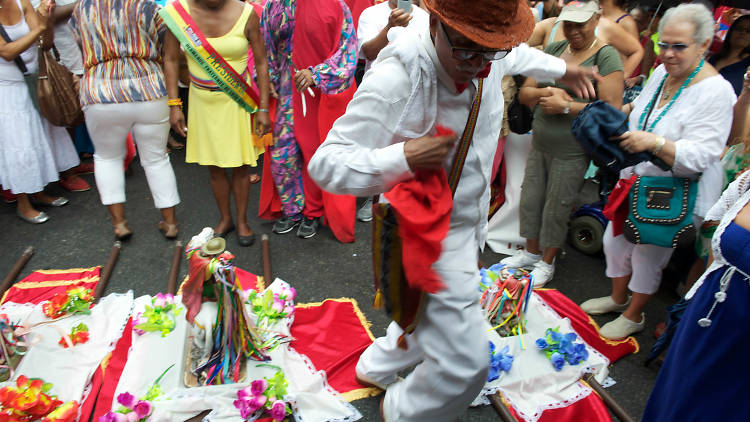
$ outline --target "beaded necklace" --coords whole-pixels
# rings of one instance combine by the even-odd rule
[[[638,125],[643,130],[650,132],[653,130],[656,125],[669,110],[680,95],[684,88],[688,86],[700,70],[701,70],[705,60],[702,58],[699,64],[682,84],[671,100],[664,109],[650,125],[646,130],[647,120],[651,113],[655,105],[661,91],[665,84],[668,75],[666,75],[655,92],[651,100],[641,114]]]

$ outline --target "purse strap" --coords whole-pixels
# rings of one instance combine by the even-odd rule
[[[477,120],[482,97],[483,85],[484,78],[480,78],[478,84],[477,93],[475,98],[460,141],[452,166],[451,170],[448,176],[448,180],[452,195],[455,196],[455,192],[457,188],[458,184],[473,136]]]
[[[14,62],[22,73],[24,75],[28,74],[28,69],[19,54],[15,59],[14,57]],[[2,25],[0,25],[0,35],[7,43],[11,43],[12,41]]]

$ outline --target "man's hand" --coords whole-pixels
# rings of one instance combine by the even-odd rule
[[[270,131],[271,123],[269,113],[264,111],[257,111],[256,116],[255,124],[256,122],[256,135],[260,137],[264,135]]]
[[[399,27],[407,27],[412,17],[410,14],[403,10],[398,8],[394,8],[391,12],[389,16],[388,25],[387,23],[388,28]]]
[[[301,92],[315,84],[312,71],[308,69],[304,69],[297,72],[294,77],[297,90]]]
[[[591,78],[598,82],[602,82],[603,80],[596,70],[568,63],[566,73],[559,81],[570,87],[577,97],[587,99],[592,99],[596,97],[596,93]]]
[[[187,137],[187,129],[184,115],[182,111],[179,107],[173,106],[170,109],[170,123],[173,130],[177,133],[183,137]]]
[[[454,133],[453,135],[441,136],[436,137],[430,136],[425,136],[407,141],[404,145],[404,154],[409,167],[412,171],[423,170],[435,170],[441,168],[446,157],[451,151],[458,137]]]

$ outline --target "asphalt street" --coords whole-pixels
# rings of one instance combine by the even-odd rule
[[[350,297],[356,299],[370,322],[375,336],[384,334],[388,321],[385,315],[371,307],[373,297],[370,254],[370,224],[358,222],[356,228],[357,241],[348,245],[337,242],[326,227],[312,239],[299,239],[294,234],[278,235],[271,233],[272,223],[256,218],[260,185],[251,186],[249,213],[251,226],[258,236],[256,244],[247,248],[240,247],[235,233],[228,235],[227,248],[236,255],[236,266],[262,275],[259,234],[269,233],[273,274],[292,284],[299,291],[298,302],[316,302],[327,298]],[[53,194],[63,194],[70,199],[70,204],[61,208],[46,208],[51,220],[41,225],[31,225],[18,218],[14,205],[0,205],[0,243],[3,253],[0,257],[0,275],[6,275],[28,244],[36,248],[35,254],[22,273],[21,278],[38,269],[63,269],[104,265],[114,240],[107,211],[100,203],[96,188],[84,193],[66,193],[54,182],[46,190]],[[134,174],[127,178],[126,216],[135,235],[124,245],[106,293],[134,290],[135,295],[155,294],[165,289],[174,243],[163,238],[157,227],[160,215],[153,205],[142,168],[136,160],[133,164]],[[609,369],[616,384],[608,389],[631,415],[639,419],[657,375],[657,367],[643,367],[644,358],[654,342],[652,334],[657,322],[663,319],[664,308],[679,299],[673,290],[664,285],[648,306],[646,330],[635,337],[640,342],[640,352],[620,360]],[[181,239],[186,241],[204,227],[217,224],[219,216],[210,188],[207,169],[184,162],[184,151],[175,151],[171,155],[182,199],[177,212]],[[558,261],[554,278],[547,287],[558,289],[577,303],[609,293],[610,285],[604,274],[604,256],[586,256],[569,247]],[[377,421],[380,396],[352,403],[362,412],[364,421]],[[492,407],[468,409],[460,421],[499,421]],[[486,250],[482,258],[487,265],[498,262],[503,256]],[[601,324],[613,319],[614,315],[594,318]],[[84,175],[85,179],[94,186],[94,175]],[[183,261],[180,280],[186,275],[187,267]]]

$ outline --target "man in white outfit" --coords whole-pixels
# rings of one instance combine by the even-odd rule
[[[419,33],[398,28],[389,30],[389,45],[382,50],[342,117],[338,119],[307,167],[311,176],[322,188],[331,192],[368,196],[386,192],[399,183],[411,179],[416,170],[450,169],[455,153],[457,136],[433,136],[436,126],[442,126],[461,136],[477,91],[479,76],[484,78],[483,94],[473,138],[453,200],[449,232],[441,243],[442,253],[432,267],[442,279],[445,289],[427,296],[427,304],[414,332],[405,336],[407,348],[398,347],[398,339],[404,333],[396,323],[391,323],[385,336],[377,339],[362,355],[356,367],[358,379],[388,389],[381,407],[385,421],[452,421],[463,412],[479,393],[486,380],[489,362],[489,350],[478,300],[478,256],[485,243],[489,202],[489,179],[500,131],[504,105],[500,82],[504,75],[521,73],[540,79],[560,79],[586,96],[594,96],[590,70],[583,69],[523,45],[533,29],[533,18],[524,0],[424,0],[423,5],[431,12],[429,29]],[[415,369],[403,380],[398,380],[396,373],[415,365]]]

